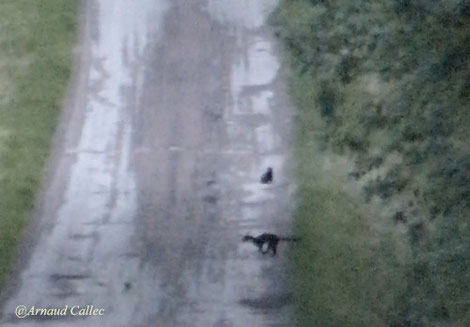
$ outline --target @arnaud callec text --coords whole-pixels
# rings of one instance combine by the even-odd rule
[[[15,314],[18,318],[22,318],[40,316],[50,317],[71,316],[83,317],[90,316],[102,316],[105,314],[105,310],[102,308],[97,308],[92,305],[81,306],[77,305],[70,306],[66,305],[60,308],[41,308],[34,306],[28,307],[24,305],[18,305],[15,310]]]

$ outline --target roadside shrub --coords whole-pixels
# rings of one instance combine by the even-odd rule
[[[350,164],[348,183],[362,183],[364,199],[379,211],[384,211],[389,219],[373,221],[381,231],[391,227],[385,221],[397,229],[396,236],[402,252],[411,254],[402,258],[407,270],[402,281],[407,291],[399,292],[387,287],[393,303],[386,307],[363,308],[378,313],[382,320],[376,325],[401,326],[448,326],[470,324],[469,297],[470,256],[468,256],[470,231],[468,220],[470,213],[470,115],[467,110],[470,99],[470,0],[437,0],[347,1],[284,0],[275,14],[277,34],[286,44],[293,63],[293,96],[301,105],[300,128],[309,130],[301,132],[302,144],[317,144],[315,156],[342,155]],[[335,183],[342,178],[339,171],[328,171],[333,182],[320,184],[333,193],[349,188]],[[320,163],[308,166],[326,180]],[[337,312],[322,313],[324,317],[339,321]],[[381,288],[371,277],[365,287]],[[314,297],[324,295],[325,289],[312,290]],[[386,253],[382,248],[376,259],[385,261]],[[398,271],[396,262],[389,267],[391,273]],[[411,201],[414,207],[409,210],[402,205]],[[408,231],[404,237],[401,233],[405,225]],[[312,251],[324,245],[319,241]]]

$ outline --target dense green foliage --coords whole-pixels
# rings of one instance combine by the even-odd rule
[[[338,261],[361,269],[356,274],[342,273],[320,274],[315,264],[338,266],[329,249],[331,245],[325,236],[295,251],[294,283],[300,326],[347,325],[363,326],[366,320],[374,325],[405,326],[469,325],[470,321],[470,111],[470,0],[396,0],[392,1],[304,0],[284,0],[272,17],[279,38],[283,41],[291,68],[290,82],[292,95],[299,108],[297,156],[297,171],[300,187],[296,223],[300,232],[316,237],[324,232],[321,221],[326,219],[336,225],[339,243],[346,250],[346,244],[363,244],[350,249],[347,260],[338,256]],[[339,290],[341,283],[349,287],[359,287],[364,280],[362,297],[357,295],[324,309],[323,303]],[[360,219],[355,218],[355,211],[347,208],[342,200],[333,202],[335,210],[325,210],[326,194],[335,194],[343,199],[351,198],[360,212]],[[344,218],[342,214],[359,223],[347,223],[355,231],[343,230]],[[338,162],[343,158],[347,164],[327,165],[317,157]],[[382,282],[378,276],[384,268],[389,282]],[[365,254],[372,266],[363,265],[360,259]],[[369,298],[372,290],[379,295],[372,301],[360,299]],[[309,289],[301,291],[296,285],[308,285]],[[317,199],[319,192],[325,197],[320,203]],[[364,306],[351,312],[360,303]]]
[[[77,13],[79,1],[59,0],[1,0],[0,5],[0,138],[0,285],[2,284],[16,254],[17,242],[25,226],[33,208],[35,194],[42,177],[45,162],[49,154],[51,141],[58,118],[71,67],[71,50],[75,40],[77,25]]]

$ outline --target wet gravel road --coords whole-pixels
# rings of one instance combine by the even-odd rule
[[[285,174],[289,149],[290,113],[278,52],[266,18],[278,2],[271,0],[89,0],[83,2],[82,27],[75,78],[71,86],[48,175],[16,273],[3,295],[0,326],[289,326],[290,298],[286,287],[285,244],[280,245],[277,257],[262,256],[253,245],[241,242],[242,235],[269,232],[289,235],[291,186]],[[29,316],[21,320],[13,314],[18,304],[29,308],[69,308],[66,316]],[[102,316],[71,315],[71,307],[104,309]],[[274,167],[274,184],[259,184],[259,178],[268,166]]]

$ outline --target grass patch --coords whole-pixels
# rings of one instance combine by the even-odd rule
[[[363,326],[367,325],[406,326],[470,325],[469,245],[470,187],[470,115],[468,111],[470,77],[470,2],[461,0],[417,1],[399,0],[384,2],[358,1],[284,0],[270,19],[286,49],[285,56],[290,68],[290,90],[299,112],[295,158],[299,190],[295,222],[297,230],[308,240],[292,248],[293,283],[299,326]]]
[[[387,270],[389,262],[382,262],[385,240],[376,241],[378,236],[368,226],[364,214],[353,199],[348,194],[341,192],[337,193],[330,189],[309,188],[300,190],[300,202],[295,217],[296,233],[302,235],[302,245],[291,249],[291,260],[294,272],[293,285],[296,301],[297,324],[301,326],[377,326],[382,325],[384,317],[390,314],[388,310],[394,299],[385,291],[393,286],[398,293],[406,291],[402,269],[398,275],[398,269],[394,270],[395,274],[391,275]]]
[[[16,254],[18,241],[32,211],[37,190],[42,178],[45,164],[50,152],[51,141],[58,119],[67,83],[71,74],[72,56],[71,50],[76,38],[79,1],[55,0],[2,0],[0,4],[1,25],[0,32],[0,162],[0,287],[4,282],[6,277],[11,268],[11,263]]]

